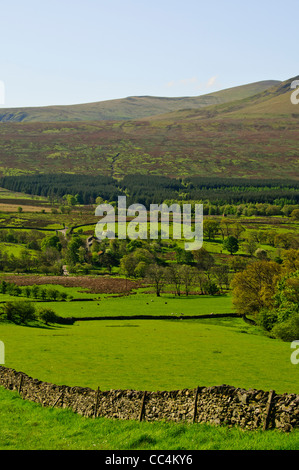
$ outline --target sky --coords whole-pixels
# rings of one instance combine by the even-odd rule
[[[252,0],[245,2],[238,0],[183,0],[0,0],[1,13],[0,30],[1,35],[0,52],[0,107],[14,107],[75,104],[146,95],[172,97],[183,96],[196,96],[231,87],[263,80],[285,80],[299,74],[296,44],[298,28],[299,0],[290,0],[284,4],[276,0]]]

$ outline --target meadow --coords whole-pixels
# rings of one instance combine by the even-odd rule
[[[61,317],[71,317],[75,318],[82,317],[118,316],[149,315],[153,316],[162,315],[167,315],[177,317],[182,315],[186,316],[191,315],[207,315],[211,313],[233,313],[231,295],[216,296],[200,295],[193,295],[177,297],[170,294],[164,294],[160,297],[156,297],[154,293],[150,294],[142,294],[138,288],[137,293],[123,297],[111,294],[94,295],[90,293],[69,288],[66,288],[62,290],[73,296],[73,302],[39,302],[37,306],[51,308]],[[95,299],[95,302],[74,301],[78,298]],[[51,285],[59,290],[61,286]]]
[[[99,385],[102,390],[123,388],[147,390],[166,390],[225,384],[246,388],[273,389],[280,393],[286,392],[299,393],[299,382],[296,367],[290,361],[290,344],[265,336],[258,327],[246,324],[242,318],[180,319],[175,317],[169,320],[154,319],[150,320],[122,319],[77,321],[72,325],[51,325],[33,324],[29,326],[1,323],[0,335],[5,344],[6,366],[22,371],[35,378],[60,384],[87,386],[96,389]],[[153,316],[158,313],[185,310],[187,315],[196,312],[207,313],[213,307],[216,313],[224,310],[222,298],[173,298],[165,297],[155,300],[149,293],[116,298],[107,297],[98,302],[54,302],[45,304],[64,316],[78,316],[107,315],[136,314],[136,306],[140,306],[140,313],[146,313],[148,308]],[[230,311],[230,297],[226,301],[226,309]],[[39,302],[38,306],[45,305]]]

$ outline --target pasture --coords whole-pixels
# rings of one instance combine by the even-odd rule
[[[170,294],[164,294],[160,297],[157,297],[153,294],[142,294],[138,292],[127,296],[108,294],[97,295],[82,291],[75,293],[75,289],[70,288],[66,288],[65,293],[69,289],[73,292],[74,298],[72,302],[39,302],[38,306],[52,308],[59,316],[66,317],[87,317],[137,315],[167,315],[175,317],[193,315],[207,315],[211,313],[232,313],[231,296],[220,296],[196,295],[176,297]],[[93,302],[76,301],[76,298],[90,298],[97,299]]]
[[[77,321],[72,325],[49,325],[33,324],[27,327],[3,322],[0,327],[0,336],[5,345],[6,360],[5,365],[44,381],[73,386],[78,385],[105,390],[113,388],[118,389],[164,390],[226,384],[244,388],[273,389],[278,393],[288,392],[299,393],[298,369],[290,361],[290,344],[267,337],[256,327],[247,324],[241,318],[185,319],[174,318],[169,320],[123,320],[119,319],[103,320]],[[230,309],[230,298],[225,299],[210,296],[180,298],[165,296],[157,300],[147,293],[121,297],[103,296],[99,302],[38,302],[38,306],[52,307],[59,315],[79,317],[89,316],[135,314],[138,307],[145,314],[147,306],[153,316],[166,312],[183,310],[188,313],[207,313],[213,307],[216,314]]]

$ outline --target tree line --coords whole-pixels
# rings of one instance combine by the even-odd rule
[[[2,280],[0,284],[0,293],[15,296],[20,296],[37,300],[48,301],[61,301],[72,300],[73,296],[52,287],[48,287],[36,285],[28,286],[20,286],[12,282]]]
[[[34,195],[47,197],[51,199],[61,199],[68,194],[74,196],[78,204],[94,204],[98,197],[109,202],[117,202],[117,196],[126,195],[129,204],[140,203],[148,207],[153,203],[161,203],[167,200],[181,201],[186,200],[208,202],[217,206],[227,204],[246,204],[261,203],[282,205],[299,203],[299,183],[295,181],[265,180],[255,180],[243,178],[217,178],[213,177],[173,178],[151,175],[127,175],[120,181],[108,176],[96,175],[50,174],[39,174],[35,175],[7,176],[0,178],[0,186],[9,190]]]
[[[280,263],[268,259],[260,260],[250,263],[241,271],[235,274],[231,284],[232,289],[233,301],[238,313],[253,318],[264,330],[269,336],[279,338],[285,341],[291,341],[299,339],[299,250],[291,249],[283,252]]]

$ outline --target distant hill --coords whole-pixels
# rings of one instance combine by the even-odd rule
[[[53,174],[102,175],[120,180],[126,175],[154,175],[184,178],[190,176],[225,178],[274,179],[298,180],[299,105],[292,105],[290,99],[290,83],[298,76],[283,82],[276,82],[266,89],[257,91],[260,85],[247,85],[196,98],[187,98],[189,105],[201,102],[202,108],[178,110],[158,115],[132,119],[107,120],[103,119],[88,120],[82,110],[81,121],[78,107],[77,121],[36,122],[14,122],[12,118],[0,124],[0,175]],[[139,103],[139,112],[156,112],[159,105],[175,106],[171,98],[138,97],[133,107],[133,98],[121,101],[130,104],[132,113],[137,112]],[[186,104],[185,98],[177,99],[176,106]],[[218,104],[207,105],[210,100],[219,100]],[[253,95],[244,97],[250,91]]]
[[[111,120],[133,120],[145,118],[159,114],[167,113],[184,109],[199,109],[213,105],[217,105],[247,98],[269,89],[274,86],[279,86],[280,81],[271,80],[267,80],[230,88],[216,92],[196,97],[177,97],[172,98],[147,96],[134,96],[125,98],[84,104],[37,107],[7,108],[0,108],[0,122],[41,122],[88,121]]]
[[[296,107],[291,101],[291,95],[294,90],[291,86],[292,81],[299,80],[299,76],[275,84],[269,88],[258,93],[250,96],[224,103],[222,103],[195,110],[191,108],[154,116],[150,119],[182,120],[197,119],[204,119],[214,117],[240,118],[259,117],[263,117],[267,118],[288,116],[299,117],[299,103]]]

